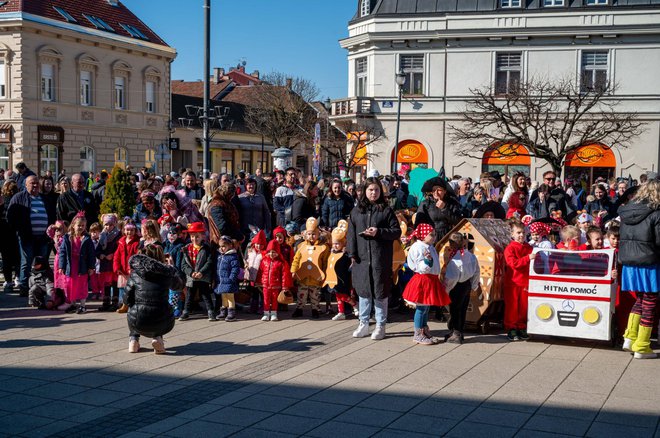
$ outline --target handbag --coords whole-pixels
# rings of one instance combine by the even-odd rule
[[[293,295],[290,291],[286,291],[282,290],[279,294],[277,298],[277,302],[281,304],[292,304],[294,300]]]

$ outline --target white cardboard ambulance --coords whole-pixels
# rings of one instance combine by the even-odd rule
[[[616,295],[616,284],[612,277],[614,262],[614,249],[572,252],[574,251],[552,250],[535,248],[536,258],[530,264],[528,298],[528,333],[533,334],[611,341],[613,329],[613,317]]]

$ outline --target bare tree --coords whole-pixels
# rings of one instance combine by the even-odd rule
[[[380,155],[376,152],[369,152],[368,146],[382,139],[386,138],[385,132],[377,121],[373,118],[358,118],[357,121],[340,121],[335,124],[335,129],[331,130],[327,144],[322,144],[323,151],[336,163],[342,162],[346,171],[350,172],[354,167],[358,167],[360,161],[372,161]]]
[[[309,104],[318,97],[319,91],[315,84],[304,78],[291,78],[282,73],[275,72],[264,75],[262,84],[250,87],[249,97],[245,98],[242,103],[246,104],[245,115],[245,121],[247,128],[266,137],[277,147],[293,148],[300,143],[310,144],[313,138],[313,127],[318,118],[318,112]]]
[[[516,87],[513,92],[503,95],[494,94],[490,87],[469,90],[472,95],[465,110],[461,115],[461,123],[450,126],[451,138],[455,142],[458,155],[481,159],[488,148],[499,147],[498,153],[504,156],[520,156],[517,145],[523,145],[530,155],[547,161],[556,173],[560,175],[566,156],[585,144],[600,143],[608,147],[615,146],[625,148],[631,140],[640,135],[645,130],[636,113],[617,111],[620,100],[615,97],[616,84],[589,88],[580,87],[574,80],[563,78],[554,82],[543,79],[533,79]]]

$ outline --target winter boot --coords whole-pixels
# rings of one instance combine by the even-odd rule
[[[217,319],[219,320],[223,320],[227,317],[228,313],[228,309],[224,306],[220,308],[217,314]]]
[[[424,345],[432,345],[435,343],[430,338],[426,336],[423,329],[415,329],[414,335],[413,337],[413,341],[415,344]]]
[[[111,305],[111,297],[110,299],[111,293],[111,287],[105,286],[103,294],[102,303],[98,310],[98,311],[105,312],[110,311]]]
[[[632,350],[634,353],[634,359],[649,359],[656,358],[657,354],[650,348],[650,342],[652,327],[639,326],[639,330],[635,341],[632,346]]]
[[[129,308],[127,304],[122,304],[116,311],[116,313],[123,314],[128,312]]]
[[[113,296],[111,300],[111,304],[109,309],[108,311],[114,312],[118,310],[119,306],[119,297],[117,296]]]
[[[234,308],[231,308],[227,309],[227,314],[225,320],[227,322],[235,321],[236,317],[235,316],[235,310]]]
[[[639,326],[641,319],[641,314],[630,313],[626,330],[623,335],[624,339],[622,350],[626,351],[633,352],[632,347],[636,340],[638,336]]]

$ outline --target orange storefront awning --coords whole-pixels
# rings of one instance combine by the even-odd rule
[[[592,144],[588,145],[582,146],[572,153],[567,154],[565,164],[566,167],[607,167],[612,168],[616,167],[616,159],[611,149],[600,144]]]
[[[367,160],[366,158],[367,148],[365,144],[361,142],[356,146],[355,152],[353,156],[353,166],[367,166]]]
[[[522,145],[508,144],[504,144],[498,147],[492,147],[485,151],[482,162],[486,165],[516,165],[531,166],[531,159],[528,150]]]
[[[428,164],[428,153],[424,145],[414,140],[406,140],[399,143],[397,161],[399,163],[421,163]]]

